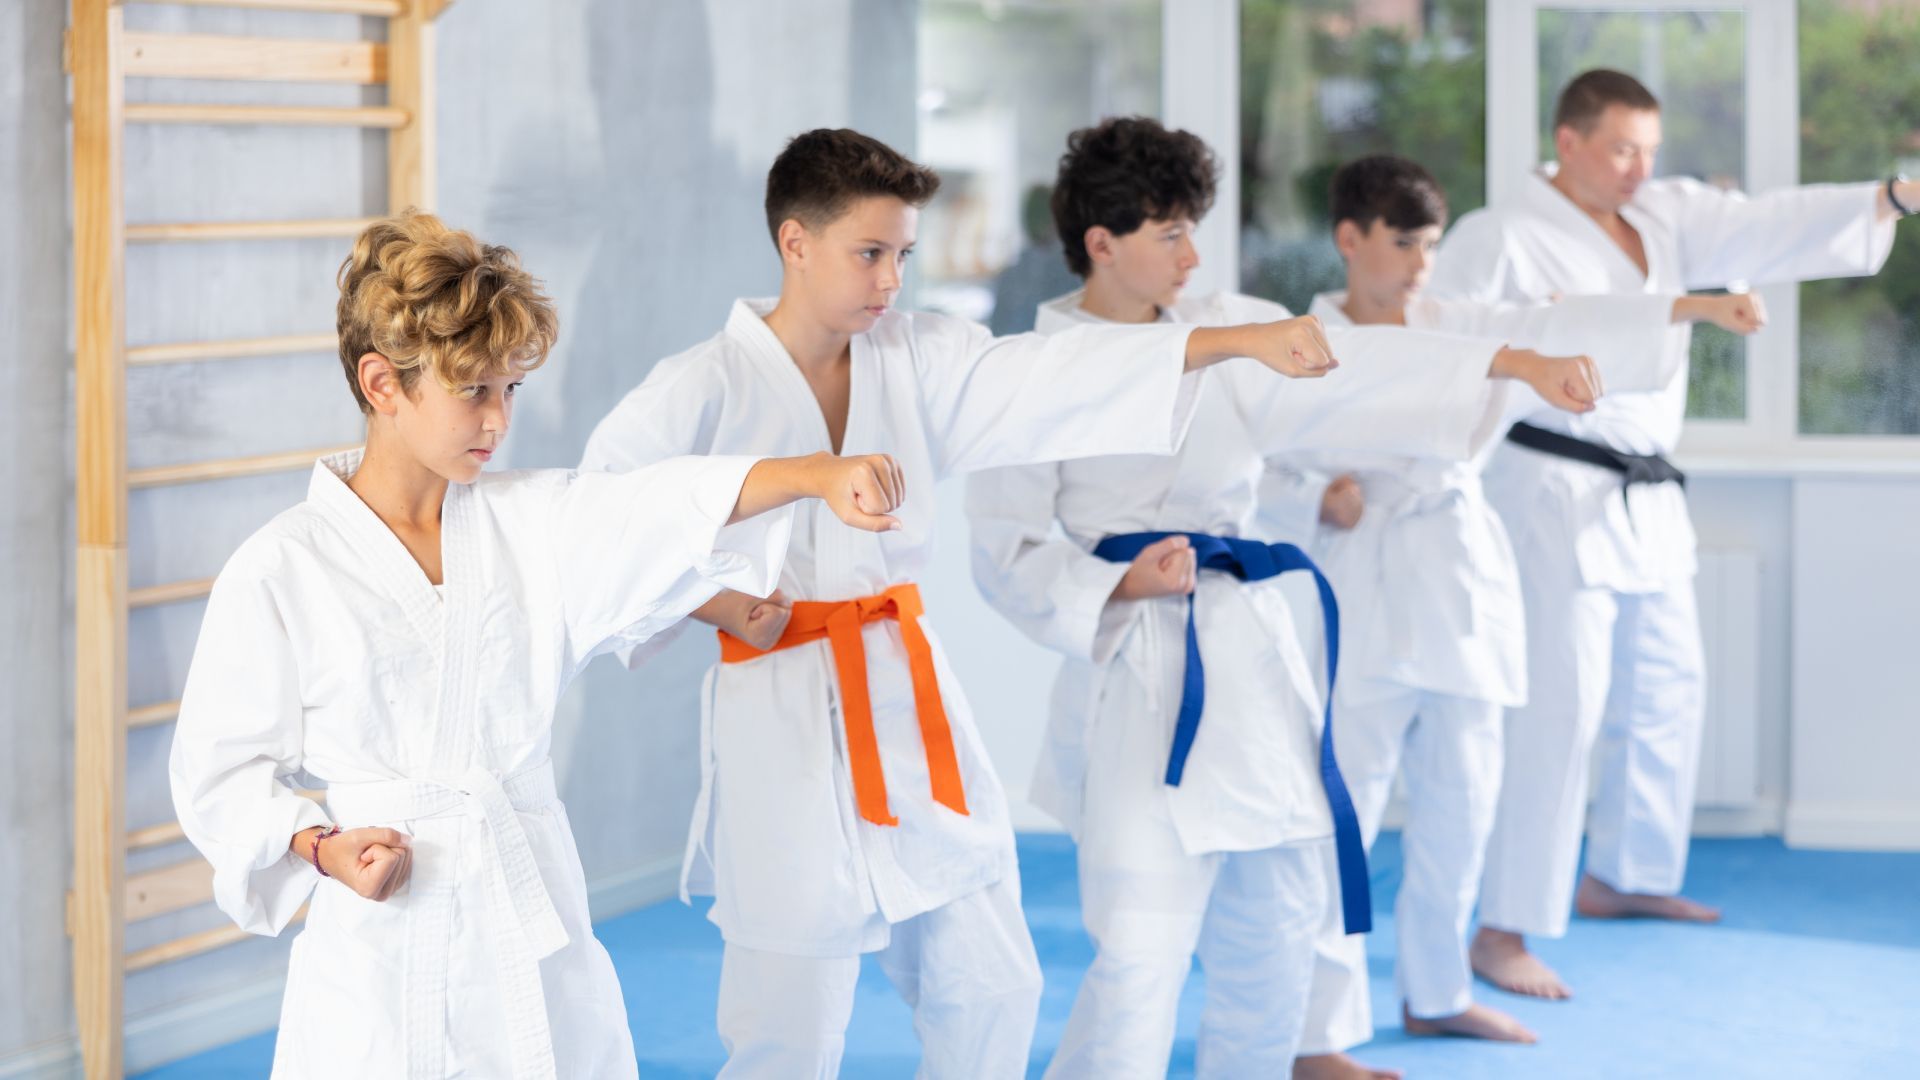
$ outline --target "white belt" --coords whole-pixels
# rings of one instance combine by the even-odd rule
[[[559,801],[550,759],[502,779],[478,767],[450,779],[414,779],[330,785],[326,794],[328,809],[343,826],[395,825],[401,822],[464,815],[480,824],[478,864],[417,865],[410,903],[404,967],[406,1014],[403,1020],[409,1078],[436,1080],[446,1073],[443,1054],[453,889],[424,887],[474,873],[484,875],[488,936],[502,985],[513,1073],[516,1078],[552,1078],[557,1075],[538,961],[568,945],[569,938],[541,876],[517,812],[539,810]]]

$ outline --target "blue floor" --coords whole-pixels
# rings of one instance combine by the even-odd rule
[[[1375,852],[1376,931],[1370,939],[1376,1018],[1387,1024],[1360,1056],[1371,1062],[1405,1068],[1411,1078],[1783,1078],[1920,1077],[1920,855],[1789,851],[1775,840],[1703,840],[1695,843],[1688,893],[1727,912],[1719,927],[1577,921],[1567,939],[1540,943],[1541,955],[1573,983],[1578,998],[1568,1003],[1538,1002],[1482,988],[1483,998],[1515,1014],[1542,1036],[1536,1047],[1511,1047],[1408,1037],[1400,1030],[1390,975],[1394,930],[1390,909],[1401,866],[1396,835],[1386,834]],[[718,932],[694,911],[669,901],[605,922],[596,929],[620,969],[643,1078],[706,1078],[723,1060],[712,1017],[720,964]],[[1022,836],[1020,850],[1027,912],[1047,979],[1030,1075],[1038,1076],[1064,1022],[1092,949],[1080,926],[1071,844],[1062,837]],[[861,1080],[910,1077],[918,1057],[909,1014],[871,963],[859,986],[844,1076]],[[266,1076],[273,1048],[270,1032],[143,1075],[200,1080]],[[1203,980],[1196,970],[1183,998],[1171,1076],[1190,1076]]]

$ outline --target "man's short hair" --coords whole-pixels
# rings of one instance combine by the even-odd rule
[[[1582,135],[1590,134],[1607,108],[1616,105],[1639,111],[1660,111],[1659,101],[1640,81],[1630,75],[1612,69],[1593,69],[1583,73],[1568,83],[1559,96],[1554,115],[1554,128],[1570,127]]]

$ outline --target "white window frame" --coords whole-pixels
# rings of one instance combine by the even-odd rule
[[[1507,196],[1539,159],[1538,15],[1541,10],[1738,11],[1744,15],[1746,34],[1745,81],[1745,167],[1748,190],[1758,193],[1799,184],[1798,0],[1500,0],[1489,4],[1487,60],[1488,82],[1488,186],[1490,203]],[[1785,284],[1760,287],[1771,317],[1768,330],[1747,340],[1746,419],[1738,421],[1687,419],[1684,430],[1681,457],[1731,465],[1738,461],[1789,472],[1821,471],[1839,464],[1882,465],[1898,472],[1920,467],[1920,438],[1909,436],[1823,436],[1802,434],[1799,429],[1800,359],[1800,286]]]
[[[1201,261],[1188,285],[1192,295],[1239,290],[1240,164],[1239,160],[1240,0],[1162,0],[1162,86],[1161,121],[1170,128],[1188,130],[1201,137],[1214,152],[1222,168],[1213,208],[1193,237]]]
[[[1797,0],[1487,0],[1487,190],[1490,204],[1511,196],[1539,160],[1538,16],[1541,10],[1739,11],[1745,21],[1745,172],[1749,191],[1763,192],[1799,183],[1799,78],[1779,78],[1775,72],[1798,72]],[[1761,287],[1772,319],[1768,330],[1746,341],[1746,418],[1738,421],[1688,419],[1681,449],[1682,460],[1730,472],[1773,474],[1859,469],[1903,473],[1920,471],[1920,436],[1814,436],[1799,434],[1799,287],[1790,284]],[[1201,134],[1219,156],[1224,172],[1213,212],[1196,237],[1203,261],[1193,283],[1195,291],[1239,289],[1239,0],[1163,0],[1163,122]]]

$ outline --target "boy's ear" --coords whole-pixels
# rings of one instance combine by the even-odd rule
[[[1116,239],[1111,230],[1104,226],[1095,225],[1087,229],[1082,240],[1090,262],[1097,265],[1110,264],[1116,256],[1115,243]]]
[[[1344,259],[1351,259],[1364,235],[1359,226],[1351,219],[1344,219],[1335,226],[1334,237],[1336,247]]]
[[[358,362],[358,377],[361,390],[374,412],[386,416],[392,416],[397,408],[397,398],[404,393],[397,373],[388,359],[378,352],[367,352],[361,356]]]
[[[788,218],[780,226],[778,232],[778,247],[783,263],[789,265],[804,263],[809,236],[805,227],[798,219]]]

